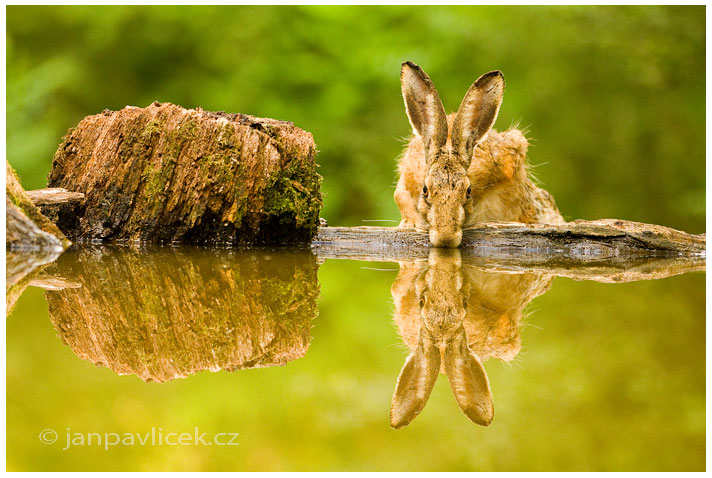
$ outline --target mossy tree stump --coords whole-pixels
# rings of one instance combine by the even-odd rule
[[[283,243],[308,242],[317,230],[322,199],[320,191],[321,178],[316,171],[315,156],[317,151],[312,134],[295,127],[292,123],[237,114],[213,113],[200,109],[190,110],[168,103],[154,103],[146,108],[128,107],[116,112],[108,111],[84,119],[64,137],[54,157],[48,185],[84,194],[84,199],[77,203],[44,207],[67,237],[85,240],[207,243]]]

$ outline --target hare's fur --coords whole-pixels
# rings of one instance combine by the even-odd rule
[[[500,133],[490,128],[496,119],[503,94],[504,81],[500,72],[491,72],[479,78],[471,87],[457,112],[446,117],[437,92],[429,78],[418,66],[408,62],[403,65],[401,80],[407,113],[415,133],[400,159],[398,184],[394,196],[402,217],[399,227],[428,231],[434,246],[457,247],[461,242],[462,229],[487,221],[555,224],[564,222],[551,195],[534,184],[527,171],[526,158],[528,143],[523,133],[515,128]]]
[[[552,196],[547,191],[536,186],[530,178],[526,166],[526,157],[528,142],[521,131],[516,128],[501,132],[490,130],[486,139],[475,148],[472,161],[467,171],[467,175],[470,180],[473,193],[472,199],[466,203],[463,228],[471,227],[480,222],[488,221],[556,224],[564,222]],[[399,179],[394,196],[402,215],[400,227],[428,227],[417,207],[425,179],[426,169],[423,143],[419,136],[413,136],[402,156],[399,165]],[[452,123],[454,113],[448,116],[448,124]]]

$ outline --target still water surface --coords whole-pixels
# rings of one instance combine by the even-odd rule
[[[134,248],[105,246],[74,248],[26,278],[7,297],[14,305],[7,319],[7,463],[10,470],[454,470],[471,471],[538,470],[703,470],[705,466],[705,274],[700,272],[617,284],[557,277],[567,271],[525,267],[494,268],[453,251],[432,250],[427,257],[398,262],[369,262],[320,258],[309,250],[213,250],[194,248]]]

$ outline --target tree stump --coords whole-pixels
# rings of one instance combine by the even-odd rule
[[[79,240],[206,243],[285,243],[308,242],[317,231],[322,199],[320,191],[321,178],[316,172],[315,156],[317,152],[312,135],[287,122],[244,115],[207,112],[200,109],[190,110],[168,103],[155,103],[145,108],[128,107],[116,112],[106,110],[100,114],[87,117],[67,133],[55,154],[47,186],[84,194],[84,199],[76,203],[48,206],[45,210],[67,236]]]

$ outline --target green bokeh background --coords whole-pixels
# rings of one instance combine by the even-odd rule
[[[532,142],[530,157],[536,176],[554,196],[566,219],[614,217],[662,224],[700,234],[705,228],[705,7],[626,6],[622,7],[403,7],[248,7],[49,7],[7,6],[7,156],[27,189],[43,187],[55,149],[65,131],[88,115],[129,105],[146,106],[154,100],[288,120],[315,134],[326,196],[323,215],[333,225],[362,225],[364,220],[397,220],[400,216],[392,199],[396,160],[410,129],[400,97],[399,63],[409,59],[421,65],[437,84],[447,110],[455,110],[468,86],[481,74],[492,69],[502,69],[508,84],[497,127],[502,130],[516,123],[527,129]]]

